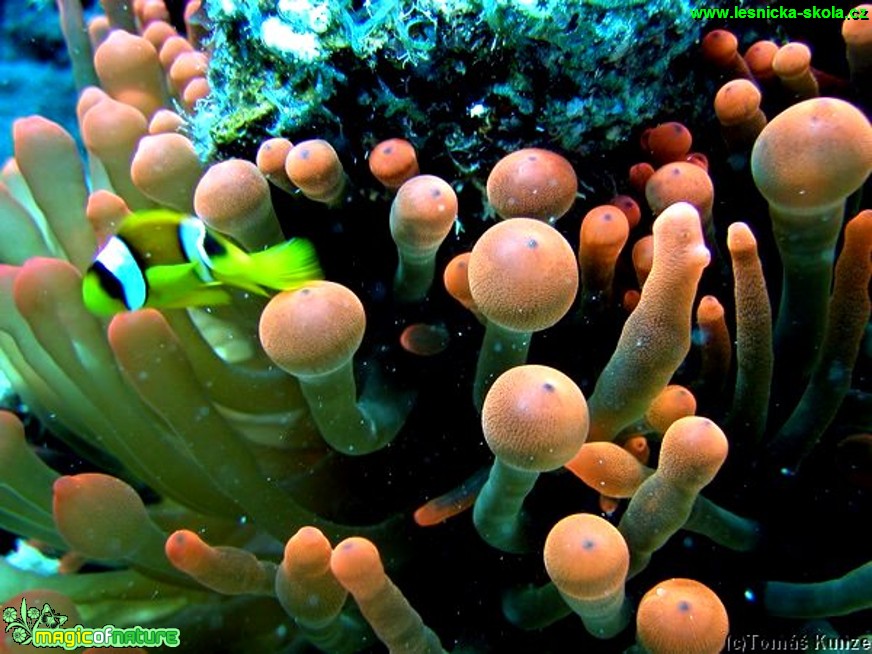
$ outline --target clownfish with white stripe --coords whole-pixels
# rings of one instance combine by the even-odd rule
[[[161,308],[180,308],[226,304],[231,301],[231,287],[267,297],[279,291],[295,289],[314,279],[323,278],[314,246],[305,239],[296,238],[259,252],[249,253],[229,239],[209,228],[197,217],[160,209],[133,213],[123,220],[116,234],[108,239],[83,277],[83,298],[85,306],[94,314],[105,316],[146,307]]]

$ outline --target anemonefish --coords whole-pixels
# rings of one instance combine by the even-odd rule
[[[207,227],[199,218],[166,210],[150,210],[132,214],[123,220],[116,234],[110,238],[100,250],[83,278],[83,301],[90,312],[100,315],[109,315],[145,307],[164,308],[179,308],[225,304],[231,301],[230,288],[242,289],[258,295],[268,296],[277,291],[294,289],[313,279],[323,277],[313,245],[307,240],[295,238],[260,252],[248,253],[228,238]]]

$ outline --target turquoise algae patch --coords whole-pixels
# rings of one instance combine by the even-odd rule
[[[362,2],[327,0],[206,0],[206,10],[214,31],[210,77],[212,93],[198,109],[192,125],[195,140],[204,160],[220,155],[249,155],[265,137],[280,135],[293,139],[320,137],[341,148],[344,142],[367,148],[383,137],[402,136],[436,157],[445,157],[458,178],[481,178],[479,167],[531,142],[577,154],[600,151],[625,139],[633,127],[669,110],[696,80],[684,70],[677,74],[673,63],[693,50],[704,22],[692,19],[690,2],[669,0],[623,1],[537,0],[377,0]]]

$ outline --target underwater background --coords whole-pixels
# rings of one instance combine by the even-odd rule
[[[190,71],[161,61],[162,94],[149,110],[138,104],[148,85],[106,80],[99,70],[76,74],[150,119],[163,107],[179,115],[176,132],[188,139],[178,169],[164,160],[166,194],[130,179],[130,161],[146,130],[116,138],[127,179],[119,181],[108,147],[86,146],[76,115],[79,94],[55,6],[40,1],[8,0],[0,7],[0,158],[19,160],[3,169],[0,220],[16,228],[0,228],[2,368],[10,382],[2,407],[22,420],[29,454],[4,444],[0,466],[0,521],[7,553],[29,541],[54,575],[16,569],[33,561],[0,567],[0,590],[8,598],[45,588],[86,626],[178,626],[183,651],[298,652],[386,651],[366,625],[378,621],[331,579],[317,604],[340,600],[333,617],[312,619],[291,598],[298,582],[284,544],[311,516],[335,547],[347,536],[365,535],[378,545],[387,574],[421,619],[399,612],[387,624],[410,624],[405,650],[483,652],[717,651],[721,648],[812,650],[822,636],[850,638],[872,633],[872,543],[867,534],[872,512],[872,408],[868,314],[854,360],[831,379],[846,389],[801,466],[784,463],[769,447],[792,415],[813,372],[794,356],[776,356],[773,391],[764,393],[769,418],[756,441],[746,426],[730,422],[737,371],[735,295],[727,226],[745,221],[756,238],[774,319],[781,294],[782,261],[767,202],[751,175],[751,143],[729,143],[712,107],[718,88],[738,75],[703,57],[702,39],[715,29],[734,33],[741,53],[758,40],[808,45],[821,95],[843,99],[867,117],[852,174],[862,181],[845,200],[845,221],[872,208],[869,80],[849,68],[840,19],[696,19],[691,3],[422,0],[418,2],[205,1],[203,7],[159,0],[83,7],[85,20],[111,15],[97,42],[128,19],[131,34],[161,22],[147,37],[165,44],[173,30],[187,37]],[[591,209],[627,195],[642,208],[615,265],[612,297],[580,300],[530,339],[526,361],[565,372],[590,401],[632,311],[623,292],[640,289],[632,245],[651,233],[657,213],[629,169],[642,161],[660,167],[645,131],[674,120],[692,133],[690,152],[703,153],[714,192],[707,244],[711,258],[693,295],[718,298],[733,347],[724,369],[711,377],[707,332],[694,321],[687,331],[693,345],[668,377],[696,395],[696,413],[725,429],[730,455],[702,494],[755,534],[736,549],[689,530],[677,530],[626,583],[627,625],[611,638],[597,638],[552,592],[523,594],[550,583],[540,550],[553,524],[569,514],[593,514],[618,527],[630,499],[610,504],[561,464],[540,476],[524,502],[523,527],[530,548],[521,554],[488,544],[466,509],[430,527],[415,523],[415,510],[456,488],[472,503],[493,461],[473,395],[486,323],[446,292],[441,275],[454,256],[468,251],[503,217],[488,194],[488,174],[505,155],[522,148],[543,148],[565,157],[578,179],[571,209],[547,221],[578,254],[582,220]],[[257,185],[284,235],[313,243],[325,277],[359,297],[367,319],[353,362],[351,401],[372,423],[395,422],[395,433],[375,452],[348,457],[320,439],[325,426],[309,392],[262,351],[258,322],[267,300],[235,293],[233,304],[190,320],[184,310],[166,308],[168,339],[155,346],[162,327],[91,316],[82,305],[78,278],[125,213],[159,206],[201,215],[194,192],[211,167],[229,160],[258,161],[261,144],[271,137],[327,140],[342,164],[343,189],[324,202],[264,172]],[[422,299],[397,297],[398,255],[390,221],[397,192],[374,178],[369,161],[378,143],[393,137],[413,143],[420,172],[443,178],[457,195],[458,212],[435,257],[435,279]],[[714,591],[729,615],[729,635],[718,645],[638,645],[635,612],[645,593],[671,578],[692,578]],[[819,603],[841,609],[780,616],[765,599],[775,581],[804,585],[778,591],[788,596],[856,569],[861,575]],[[759,84],[768,121],[806,98],[775,80]],[[662,434],[639,415],[627,430],[645,436],[656,468]],[[178,559],[167,559],[162,542],[189,528],[218,553],[179,537]],[[57,479],[80,479],[83,498],[64,510]],[[96,189],[114,192],[124,206],[106,204],[111,227],[99,227]],[[231,175],[212,206],[234,205],[245,183]],[[74,146],[44,124],[12,123],[38,113],[73,135]],[[190,367],[149,367],[166,350]],[[54,183],[33,181],[39,169],[70,172]],[[425,325],[423,343],[400,339],[408,326]],[[629,394],[646,383],[632,367],[623,382]],[[3,418],[3,442],[13,442],[17,421]],[[21,651],[8,630],[0,651]],[[858,246],[869,263],[869,228]],[[531,629],[539,610],[556,615]],[[86,162],[70,173],[72,152]],[[183,86],[207,79],[186,97]],[[123,492],[102,476],[123,480]],[[72,261],[67,269],[44,259]]]

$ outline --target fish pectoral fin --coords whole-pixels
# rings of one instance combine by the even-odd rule
[[[147,269],[147,279],[149,287],[149,297],[147,305],[157,308],[181,308],[195,306],[204,306],[226,304],[231,301],[231,297],[223,283],[217,282],[204,282],[196,275],[194,263],[185,263],[172,265],[157,266]]]
[[[232,296],[227,292],[226,288],[223,284],[216,282],[216,283],[203,286],[195,291],[185,295],[181,295],[177,297],[160,302],[160,307],[167,308],[183,308],[222,305],[229,304],[232,300]]]
[[[145,271],[148,284],[152,288],[159,289],[180,287],[190,289],[201,287],[205,284],[196,274],[195,264],[188,262],[168,265],[159,265],[148,267]]]
[[[240,290],[256,295],[264,297],[271,297],[272,295],[268,290],[258,284],[248,280],[238,277],[230,279],[223,279],[219,277],[220,281],[221,281],[228,286],[232,286]]]

